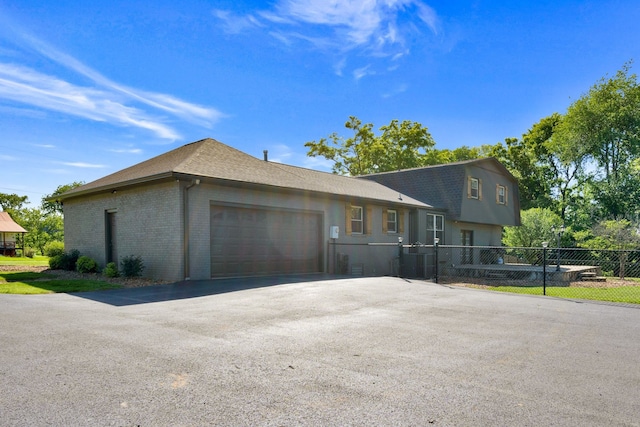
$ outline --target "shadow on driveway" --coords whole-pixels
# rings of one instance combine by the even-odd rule
[[[218,279],[182,281],[171,284],[122,289],[76,293],[71,293],[71,295],[115,306],[125,306],[159,302],[192,298],[212,295],[243,290],[286,284],[315,281],[343,279],[347,276],[341,276],[321,274],[312,274],[310,275],[297,275],[239,278],[224,278]]]

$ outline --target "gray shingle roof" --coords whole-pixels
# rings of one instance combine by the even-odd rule
[[[119,187],[143,183],[182,175],[243,183],[249,183],[287,189],[307,191],[389,202],[405,205],[429,207],[424,203],[403,194],[401,201],[397,191],[373,181],[333,174],[259,159],[212,139],[204,139],[183,146],[69,191],[58,197],[58,200],[105,191]]]
[[[470,165],[480,165],[484,163],[490,163],[500,171],[513,182],[518,183],[515,178],[496,158],[488,158],[476,159],[445,164],[367,175],[360,178],[372,180],[394,189],[402,189],[403,193],[410,197],[423,201],[427,201],[431,206],[447,211],[452,219],[461,218],[462,197],[466,195],[466,167]]]

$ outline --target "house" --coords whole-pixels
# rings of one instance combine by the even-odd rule
[[[205,139],[181,147],[64,193],[55,199],[63,204],[66,249],[76,249],[103,265],[129,255],[141,256],[145,265],[144,276],[174,280],[277,274],[335,272],[338,268],[335,260],[338,255],[360,268],[359,274],[384,275],[393,273],[393,261],[398,255],[398,237],[408,240],[409,219],[430,206],[371,180],[342,176],[273,162],[251,156],[212,139]],[[386,244],[372,251],[368,243]]]
[[[401,192],[408,196],[431,205],[434,210],[427,215],[426,224],[420,223],[416,228],[420,230],[427,228],[428,232],[425,240],[419,240],[431,246],[437,237],[440,244],[466,246],[501,246],[503,226],[521,226],[519,196],[517,179],[495,158],[483,158],[473,160],[362,176],[361,178],[374,181]],[[455,264],[485,264],[497,261],[498,251],[468,250],[462,249],[451,262]]]
[[[453,242],[456,234],[468,236],[468,244],[481,242],[500,244],[501,225],[515,225],[519,220],[516,182],[496,160],[485,160],[441,168],[427,168],[361,177],[348,177],[268,161],[266,152],[262,160],[211,139],[204,138],[64,193],[55,199],[63,204],[66,249],[76,249],[103,265],[130,255],[141,256],[145,265],[145,276],[170,280],[328,272],[369,275],[397,274],[400,267],[399,243],[432,242],[436,236],[443,242]],[[494,205],[482,209],[489,196],[488,185],[504,185]],[[438,205],[429,202],[431,195],[424,187],[441,187],[444,194],[433,198]],[[447,182],[439,182],[437,170],[443,172]],[[472,192],[464,193],[467,181]],[[457,204],[443,197],[457,198]]]
[[[24,234],[28,232],[18,224],[14,222],[8,212],[0,212],[0,255],[7,256],[16,256],[16,249],[24,249],[18,246],[18,242],[20,241],[24,242]],[[18,235],[22,235],[22,239],[18,240]]]

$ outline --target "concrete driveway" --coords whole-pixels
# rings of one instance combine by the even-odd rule
[[[300,425],[505,426],[510,425],[640,426],[640,309],[441,286],[432,283],[385,277],[293,282],[272,280],[199,282],[138,290],[32,296],[0,295],[0,425],[107,426]]]

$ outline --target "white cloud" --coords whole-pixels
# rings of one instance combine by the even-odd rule
[[[372,71],[370,71],[371,66],[367,64],[367,66],[360,68],[356,69],[353,71],[353,75],[356,80],[359,80],[364,77],[368,75],[372,75],[376,73]]]
[[[244,30],[260,27],[270,27],[269,33],[281,41],[290,44],[293,39],[305,40],[317,48],[343,52],[347,52],[356,49],[364,49],[376,54],[396,55],[397,48],[404,52],[403,28],[407,27],[418,28],[415,24],[423,24],[436,35],[439,31],[439,19],[434,9],[419,0],[387,0],[383,1],[371,0],[278,0],[272,10],[261,11],[244,17],[235,15],[227,11],[214,10],[214,16],[221,20],[226,31],[234,34]],[[328,28],[330,33],[326,34]]]
[[[144,91],[122,85],[111,80],[72,57],[27,34],[17,31],[13,34],[19,37],[24,47],[32,49],[37,53],[76,73],[78,77],[88,79],[93,82],[93,86],[82,86],[50,74],[44,74],[22,65],[7,63],[0,63],[0,98],[8,99],[12,101],[91,120],[147,130],[164,139],[175,140],[180,138],[179,133],[167,123],[168,118],[156,116],[153,109],[208,128],[225,115],[213,108],[187,102],[167,94]]]
[[[136,148],[132,148],[128,149],[115,149],[107,150],[114,153],[123,154],[140,154],[144,151],[142,149]]]
[[[89,169],[98,168],[105,168],[108,166],[99,164],[94,164],[82,162],[58,162],[63,165],[67,166],[79,168],[91,168]]]

